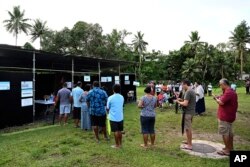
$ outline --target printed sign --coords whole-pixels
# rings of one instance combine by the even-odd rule
[[[6,81],[1,81],[0,84],[0,90],[10,90],[10,82]]]

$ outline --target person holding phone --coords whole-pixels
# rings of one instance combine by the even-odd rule
[[[238,99],[237,95],[233,89],[231,89],[230,85],[227,79],[221,79],[219,82],[220,88],[222,89],[223,93],[221,96],[217,96],[213,95],[214,100],[215,100],[218,105],[218,110],[217,114],[218,120],[218,129],[220,136],[221,134],[225,145],[225,148],[220,151],[216,152],[220,155],[225,155],[229,156],[231,151],[233,150],[233,134],[232,125],[236,118],[236,114],[238,106]]]

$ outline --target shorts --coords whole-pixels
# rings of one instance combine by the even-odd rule
[[[73,119],[79,119],[80,121],[81,117],[81,107],[74,107],[73,112]]]
[[[112,132],[123,131],[123,121],[118,122],[114,121],[110,121],[111,130]]]
[[[231,123],[224,121],[218,120],[218,131],[220,135],[226,135],[233,136],[232,123]]]
[[[65,114],[69,114],[70,112],[70,104],[66,105],[60,105],[60,110],[59,108],[60,114],[60,115]]]
[[[106,127],[106,115],[102,116],[99,116],[91,115],[91,125],[93,126]]]
[[[144,134],[155,134],[155,128],[154,130],[155,122],[155,117],[146,117],[142,116],[140,117],[141,125],[141,133]]]
[[[192,129],[192,120],[193,116],[190,114],[185,114],[184,127],[185,130],[189,130]]]

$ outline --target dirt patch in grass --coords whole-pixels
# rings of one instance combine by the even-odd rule
[[[120,162],[120,161],[112,159],[109,157],[107,157],[102,155],[94,154],[96,155],[92,155],[92,157],[89,161],[88,164],[90,164],[90,166],[99,167],[105,166],[106,167],[129,167],[130,165],[123,163],[125,162]]]
[[[63,156],[59,153],[53,153],[49,155],[51,156],[49,157],[55,158],[59,158]]]

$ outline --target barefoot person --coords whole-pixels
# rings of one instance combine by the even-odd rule
[[[233,136],[232,125],[236,118],[236,114],[238,106],[238,99],[237,95],[234,90],[231,89],[229,83],[227,79],[221,79],[219,82],[221,88],[223,92],[222,96],[217,96],[213,95],[215,100],[218,104],[219,105],[217,114],[219,127],[219,134],[222,135],[222,136],[225,146],[223,150],[216,152],[220,155],[229,155],[231,150],[233,150]]]
[[[187,140],[181,148],[184,149],[192,150],[192,119],[195,114],[196,100],[196,95],[193,89],[190,87],[191,83],[189,80],[184,80],[182,83],[182,87],[185,92],[184,95],[184,100],[178,99],[175,101],[182,106],[183,112],[184,129],[186,133],[187,139]]]
[[[113,88],[113,90],[114,94],[108,98],[107,105],[108,118],[109,118],[111,126],[111,131],[114,132],[115,141],[115,145],[111,146],[113,148],[121,148],[122,144],[122,140],[123,122],[123,113],[124,97],[120,94],[121,90],[121,86],[119,84],[115,84]]]
[[[151,91],[151,87],[149,86],[147,86],[144,91],[145,92],[145,96],[142,97],[139,102],[138,107],[141,108],[141,115],[140,119],[141,123],[141,132],[143,135],[144,144],[141,144],[142,147],[147,148],[148,146],[148,137],[150,136],[151,145],[154,145],[155,139],[155,118],[156,112],[155,114],[155,109],[157,106],[157,99],[150,93]]]

